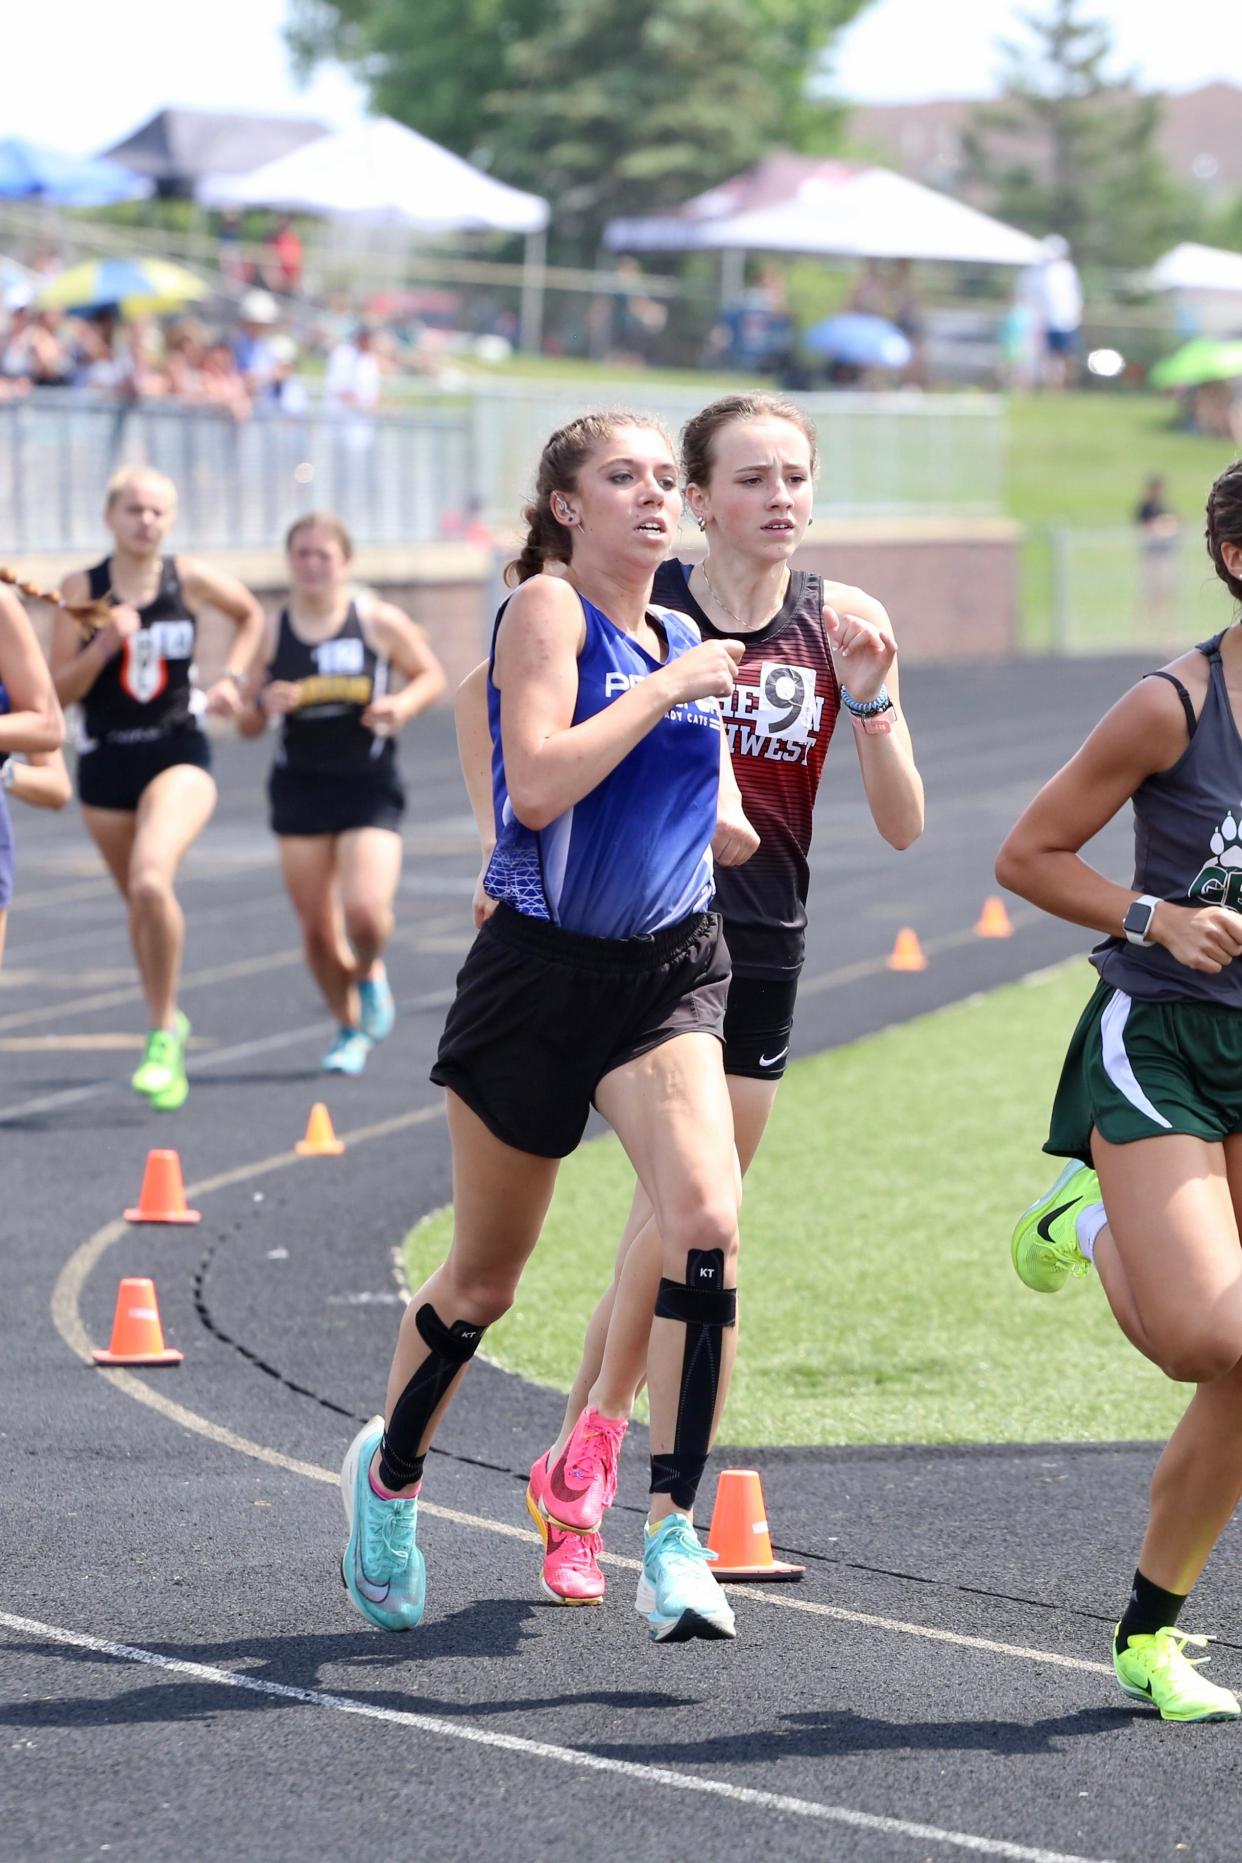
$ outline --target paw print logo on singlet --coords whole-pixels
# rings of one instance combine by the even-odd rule
[[[1237,816],[1242,813],[1242,804],[1237,812],[1228,810],[1210,837],[1211,857],[1203,865],[1188,891],[1189,898],[1205,905],[1218,905],[1242,912],[1242,829]]]

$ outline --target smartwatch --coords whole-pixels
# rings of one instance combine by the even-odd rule
[[[1154,943],[1148,934],[1155,908],[1162,902],[1156,897],[1144,894],[1131,903],[1122,920],[1122,928],[1126,938],[1132,944],[1147,947]]]

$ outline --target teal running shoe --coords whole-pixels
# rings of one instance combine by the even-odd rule
[[[1115,1632],[1112,1651],[1114,1671],[1126,1696],[1151,1703],[1158,1709],[1162,1719],[1179,1722],[1237,1720],[1242,1712],[1235,1694],[1204,1679],[1197,1671],[1210,1658],[1190,1659],[1184,1653],[1187,1644],[1205,1648],[1210,1639],[1203,1635],[1193,1635],[1165,1626],[1153,1634],[1130,1637],[1124,1649],[1118,1647]]]
[[[688,1515],[673,1513],[653,1529],[649,1526],[644,1530],[643,1567],[638,1583],[635,1610],[647,1619],[653,1641],[680,1642],[695,1639],[733,1639],[736,1634],[734,1614],[708,1563],[716,1556],[701,1545]]]
[[[322,1071],[356,1077],[363,1073],[372,1044],[360,1029],[354,1029],[342,1026],[324,1056],[321,1065]]]
[[[191,1031],[190,1023],[183,1012],[177,1010],[173,1029],[154,1028],[147,1036],[142,1060],[131,1079],[131,1086],[137,1092],[147,1097],[161,1110],[173,1110],[183,1102],[189,1092],[185,1071],[185,1051]]]
[[[1087,1276],[1091,1266],[1078,1247],[1076,1219],[1083,1207],[1102,1200],[1097,1174],[1076,1159],[1069,1160],[1048,1192],[1023,1213],[1011,1237],[1011,1260],[1020,1279],[1035,1292],[1048,1293],[1058,1291],[1069,1278]]]
[[[386,975],[382,973],[379,978],[359,983],[360,1015],[359,1021],[361,1033],[374,1045],[390,1036],[395,1023],[395,1000]]]
[[[342,1467],[342,1497],[350,1533],[341,1566],[343,1582],[356,1608],[381,1629],[400,1631],[416,1628],[423,1617],[426,1587],[425,1561],[416,1543],[417,1499],[382,1500],[372,1489],[368,1471],[383,1434],[383,1418],[375,1417],[361,1429],[347,1450]]]

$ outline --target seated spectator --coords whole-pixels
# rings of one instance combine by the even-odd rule
[[[340,412],[351,410],[363,412],[373,411],[379,404],[381,393],[381,366],[376,350],[374,329],[363,321],[356,326],[351,336],[336,345],[329,357],[324,384],[324,403],[331,411]]]
[[[200,400],[203,396],[201,371],[206,338],[203,328],[194,319],[187,319],[171,326],[165,337],[165,366],[169,394],[178,400],[190,403]]]
[[[252,403],[246,381],[236,365],[233,349],[228,341],[222,338],[209,344],[203,354],[200,372],[200,395],[204,403],[230,415],[236,421],[243,421],[250,415]]]
[[[240,303],[241,326],[231,343],[232,360],[244,383],[248,396],[252,398],[260,392],[272,375],[275,365],[271,347],[272,329],[279,320],[279,308],[269,292],[258,289],[247,292]]]
[[[24,284],[15,284],[7,291],[4,298],[5,321],[0,331],[0,377],[10,383],[30,385],[30,334],[34,314],[31,308],[32,289]]]
[[[297,296],[302,288],[303,250],[301,238],[290,219],[284,216],[279,222],[264,248],[263,261],[264,275],[272,290],[291,296]]]
[[[274,363],[273,373],[258,397],[256,411],[293,417],[308,414],[310,406],[310,398],[306,385],[297,374],[297,347],[293,337],[279,333],[271,341]]]

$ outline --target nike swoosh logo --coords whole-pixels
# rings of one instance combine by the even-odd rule
[[[758,1064],[762,1067],[773,1066],[785,1056],[788,1052],[788,1045],[775,1055],[770,1057],[761,1056]]]
[[[1041,1238],[1050,1243],[1055,1242],[1050,1232],[1050,1226],[1057,1218],[1073,1207],[1074,1199],[1043,1216],[1037,1224],[1037,1233]]]
[[[368,1579],[362,1566],[360,1555],[356,1551],[355,1562],[355,1582],[359,1591],[371,1602],[382,1604],[389,1598],[390,1584],[386,1581],[381,1587]]]

